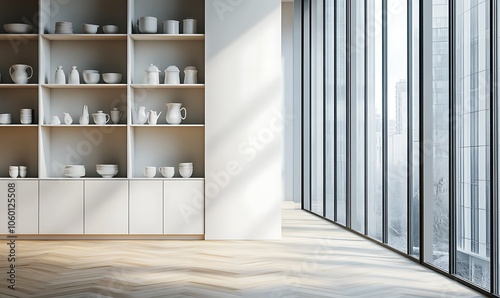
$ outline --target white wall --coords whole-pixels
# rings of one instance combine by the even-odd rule
[[[282,2],[282,58],[283,80],[283,88],[285,111],[286,115],[294,115],[294,47],[294,2]],[[285,157],[284,170],[285,192],[285,201],[294,201],[294,173],[295,169],[294,148],[294,138],[293,123],[291,122],[285,127]],[[294,116],[294,121],[299,118]]]
[[[207,0],[206,5],[206,198],[206,230],[206,240],[231,239],[279,239],[281,235],[281,203],[284,199],[283,174],[283,166],[284,154],[283,137],[287,120],[284,113],[282,90],[281,46],[281,2],[277,0]]]

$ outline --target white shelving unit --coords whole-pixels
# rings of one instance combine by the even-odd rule
[[[28,178],[45,183],[40,186],[40,234],[83,234],[86,228],[99,226],[104,213],[90,214],[89,205],[85,205],[85,213],[75,229],[57,231],[58,220],[70,219],[50,210],[64,197],[57,191],[84,192],[70,195],[79,204],[87,201],[95,205],[99,200],[99,191],[123,180],[134,183],[132,194],[128,188],[120,193],[134,198],[135,205],[142,187],[148,187],[148,183],[136,182],[144,178],[143,166],[176,166],[175,179],[163,179],[159,171],[153,182],[168,181],[171,189],[186,189],[185,183],[193,182],[199,188],[205,177],[205,6],[204,0],[19,0],[15,1],[0,1],[0,24],[36,21],[33,34],[7,34],[0,25],[0,73],[0,113],[11,113],[12,124],[0,126],[0,136],[6,141],[0,148],[0,179],[8,179],[8,165],[28,165]],[[164,70],[172,64],[181,69],[181,83],[184,78],[183,69],[187,66],[197,66],[199,84],[164,85]],[[123,114],[119,124],[95,125],[90,115],[90,125],[79,125],[79,119],[84,105],[88,106],[89,115],[101,110],[109,114],[113,108],[118,108]],[[162,20],[179,19],[182,33],[182,20],[192,16],[198,20],[198,34],[163,34]],[[82,73],[87,69],[123,73],[119,84],[105,84],[101,78],[99,84],[85,84]],[[25,86],[14,84],[9,75],[9,67],[14,64],[26,64],[33,67],[34,75]],[[167,103],[180,102],[187,110],[187,119],[179,125],[168,125],[166,121]],[[68,79],[71,66],[78,66],[81,85],[54,85],[55,70],[61,65]],[[156,126],[135,124],[135,109],[142,106],[162,113]],[[158,18],[158,34],[139,34],[136,23],[139,16],[154,16]],[[111,180],[102,179],[102,187],[96,170],[95,164],[119,164],[119,173]],[[65,177],[63,171],[66,164],[84,164],[87,175],[79,180]],[[145,68],[154,63],[161,71],[159,85],[144,85]],[[177,166],[181,162],[194,162],[194,173],[191,179],[180,179]],[[73,22],[74,34],[54,34],[55,23],[61,21]],[[20,124],[19,109],[33,109],[33,125]],[[93,23],[101,26],[97,34],[83,34],[82,23]],[[141,212],[135,212],[133,227],[143,235],[148,230],[139,224]],[[120,28],[118,34],[103,34],[102,25],[115,24]],[[120,205],[120,218],[127,214],[123,200],[113,197]],[[156,190],[158,198],[150,199],[156,204],[163,202],[165,194]],[[121,233],[130,232],[130,224],[125,232],[123,222],[119,229],[101,230]],[[73,119],[72,125],[64,125],[64,113],[69,113]],[[59,116],[62,125],[50,125],[51,116]],[[81,206],[73,206],[70,201],[63,204],[79,214]],[[114,207],[112,202],[105,206],[111,212]],[[164,227],[156,225],[153,234]],[[49,199],[41,196],[59,194]],[[91,193],[93,198],[85,198],[85,193]],[[92,219],[91,223],[84,219]]]

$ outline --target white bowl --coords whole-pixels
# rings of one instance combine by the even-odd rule
[[[122,78],[122,74],[118,73],[103,73],[102,75],[103,81],[109,84],[117,84],[121,82]]]
[[[25,34],[33,32],[32,31],[32,26],[30,25],[19,23],[11,23],[9,24],[4,24],[4,28],[7,33],[21,34]]]
[[[179,170],[179,174],[184,178],[189,178],[191,177],[193,173],[193,169],[192,168],[188,168],[180,167]]]
[[[83,73],[83,78],[85,82],[85,83],[90,84],[97,84],[100,80],[100,74],[98,73],[94,73],[86,72],[88,73]]]
[[[80,178],[86,175],[84,174],[86,173],[66,173],[65,175],[70,177],[73,178]]]
[[[189,162],[185,162],[187,163],[179,163],[179,167],[193,167],[193,163]]]
[[[89,34],[96,34],[99,27],[99,25],[92,24],[88,24],[84,23],[82,27],[84,33]]]
[[[97,173],[100,175],[104,178],[111,178],[115,176],[118,172],[118,169],[113,170],[109,170],[99,169],[98,168]]]
[[[119,27],[114,25],[104,25],[103,28],[103,32],[106,34],[114,34],[118,33],[119,29]]]

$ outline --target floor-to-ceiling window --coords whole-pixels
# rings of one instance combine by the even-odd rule
[[[446,270],[449,265],[449,199],[450,177],[449,173],[450,167],[450,137],[450,117],[449,74],[449,24],[449,7],[448,0],[433,0],[432,6],[432,82],[433,134],[433,144],[432,148],[433,160],[433,212],[432,216],[433,220],[433,246],[433,265]]]
[[[489,288],[490,280],[490,220],[489,216],[490,206],[490,123],[490,1],[486,0],[467,1],[463,0],[457,0],[455,13],[457,26],[454,47],[456,58],[456,74],[455,78],[457,107],[456,115],[457,119],[457,200],[457,257],[456,274],[484,288]]]
[[[323,35],[323,0],[311,0],[311,100],[310,104],[311,108],[311,198],[311,208],[313,212],[323,215],[323,208],[324,204],[323,199],[323,186],[324,142],[324,119],[323,115],[324,109],[324,90],[323,86],[324,82],[324,51],[323,46],[324,42]]]
[[[367,216],[367,234],[377,240],[382,241],[383,207],[383,170],[382,131],[382,45],[383,38],[382,33],[382,1],[378,0],[367,0],[366,7],[367,20],[366,33],[366,92],[366,154],[367,158],[366,163],[367,178],[366,185],[367,204],[366,208]]]
[[[347,33],[347,28],[346,17],[347,13],[346,0],[337,0],[335,12],[336,14],[336,62],[335,66],[336,78],[336,156],[336,165],[337,169],[336,174],[337,181],[336,185],[337,215],[337,221],[342,224],[346,225],[347,181],[347,92],[347,41],[346,37]]]
[[[331,38],[325,38],[325,66],[325,115],[326,119],[325,132],[325,156],[326,160],[325,167],[325,173],[326,177],[325,182],[325,205],[326,217],[335,221],[335,177],[335,143],[335,110],[336,106],[335,101],[335,41],[335,0],[325,0],[325,35]]]
[[[365,152],[366,148],[365,141],[365,0],[351,0],[351,30],[350,36],[351,78],[350,123],[351,145],[350,143],[351,161],[350,177],[351,181],[351,229],[364,233],[365,213]]]
[[[500,168],[500,123],[496,119],[500,109],[498,101],[498,75],[493,76],[493,70],[499,70],[500,50],[491,42],[500,40],[499,4],[490,0],[304,0],[303,60],[304,120],[310,125],[304,128],[304,181],[305,195],[303,208],[368,237],[439,272],[459,277],[459,281],[487,292],[496,292],[500,285],[500,260],[497,240],[490,235],[500,229],[491,225],[499,222],[498,187],[491,179],[500,180],[497,174]],[[498,266],[491,266],[490,261],[498,262]]]
[[[387,158],[388,176],[388,241],[389,245],[399,250],[407,252],[407,218],[408,168],[408,96],[407,92],[408,74],[408,37],[407,22],[408,13],[407,0],[388,0],[387,9],[387,82],[387,118],[388,123],[387,132],[387,148],[388,154]]]

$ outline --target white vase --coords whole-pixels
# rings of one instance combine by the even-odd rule
[[[55,75],[55,84],[65,84],[66,82],[65,74],[62,68],[62,66],[58,66]]]
[[[79,73],[76,66],[72,66],[72,68],[70,72],[69,77],[68,84],[80,84],[80,78]]]

